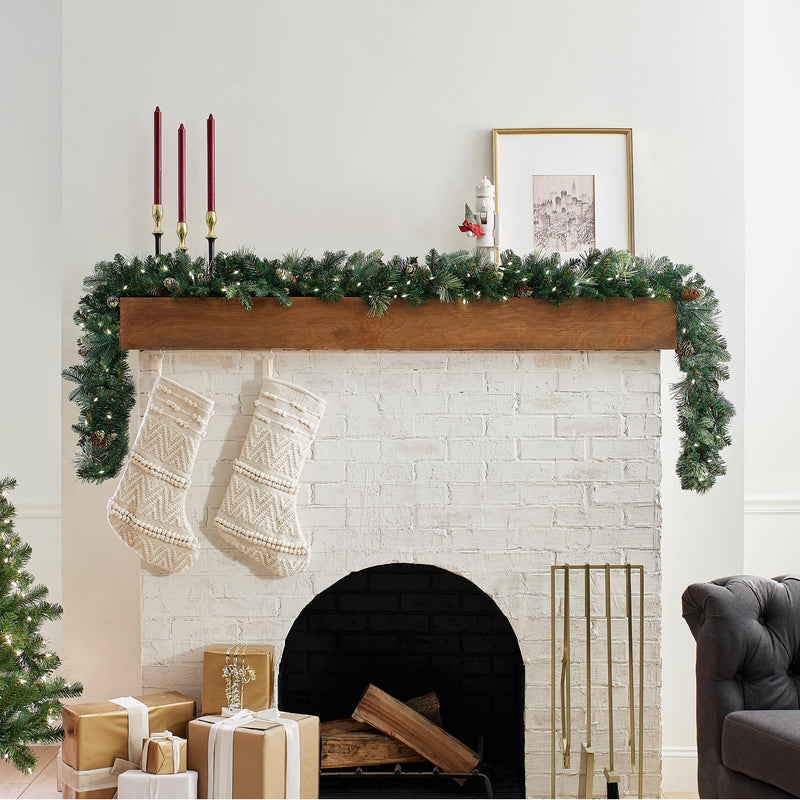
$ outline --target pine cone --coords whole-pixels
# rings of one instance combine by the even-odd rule
[[[682,341],[677,344],[676,351],[679,357],[688,357],[694,355],[695,351],[693,345],[688,341]]]
[[[688,301],[692,301],[697,300],[701,298],[705,295],[705,291],[701,289],[694,287],[687,287],[682,290],[681,295],[681,300]]]
[[[289,283],[292,287],[295,285],[297,281],[295,277],[290,270],[283,268],[278,268],[275,273],[277,278],[285,283]]]
[[[200,271],[197,276],[197,280],[198,284],[202,285],[206,285],[210,283],[211,279],[211,273],[208,271]]]
[[[89,436],[90,441],[93,446],[101,446],[106,434],[104,430],[99,430],[94,432]]]
[[[109,295],[106,299],[106,303],[108,307],[114,309],[119,305],[119,298],[113,295]]]
[[[530,297],[533,295],[533,291],[529,285],[523,285],[516,288],[514,292],[514,297]]]
[[[163,284],[168,291],[173,292],[177,289],[179,285],[177,280],[172,277],[168,277],[164,279]]]

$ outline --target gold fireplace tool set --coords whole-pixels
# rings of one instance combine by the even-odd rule
[[[606,686],[608,710],[608,766],[605,771],[608,798],[619,798],[619,775],[615,768],[612,637],[612,573],[622,571],[625,582],[625,611],[627,626],[627,679],[630,734],[629,738],[631,771],[638,774],[638,798],[643,797],[644,644],[644,566],[627,564],[616,565],[556,565],[551,567],[551,797],[556,797],[557,750],[560,750],[563,769],[569,769],[572,745],[571,700],[571,645],[570,576],[576,573],[583,577],[584,589],[586,696],[586,720],[585,741],[581,743],[578,798],[593,798],[594,752],[592,745],[592,647],[591,625],[592,573],[602,574],[604,579],[605,633],[607,672]],[[563,573],[561,588],[563,595],[563,620],[560,682],[560,736],[557,736],[557,610],[559,573]],[[637,754],[636,702],[634,680],[634,644],[633,575],[638,576],[638,628],[638,763]]]

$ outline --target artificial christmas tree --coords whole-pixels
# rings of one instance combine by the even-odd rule
[[[37,761],[30,744],[53,744],[62,740],[63,732],[60,722],[62,699],[80,696],[83,687],[76,683],[70,684],[60,677],[49,677],[60,665],[60,658],[49,649],[39,630],[44,620],[58,620],[62,612],[61,606],[47,601],[48,589],[40,584],[34,584],[34,577],[25,569],[33,551],[14,531],[15,510],[6,497],[6,492],[16,486],[16,480],[10,477],[0,478],[0,754],[11,761],[20,772],[32,772]]]

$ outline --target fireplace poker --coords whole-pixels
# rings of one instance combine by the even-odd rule
[[[644,626],[644,603],[645,599],[644,588],[644,566],[640,564],[639,568],[639,728],[638,797],[643,798],[643,752],[644,704],[644,637],[645,633]]]
[[[551,640],[550,676],[551,700],[551,729],[550,733],[551,755],[551,786],[550,797],[556,797],[556,663],[556,616],[555,612],[556,580],[556,566],[551,566],[550,606]]]
[[[631,753],[631,771],[636,772],[636,739],[634,688],[634,668],[633,635],[632,594],[632,583],[631,564],[627,562],[625,566],[626,594],[627,642],[628,654],[628,695],[630,726],[629,744]]]
[[[570,635],[570,590],[569,581],[570,569],[569,565],[564,565],[564,599],[563,622],[563,642],[560,686],[561,690],[561,728],[562,732],[561,743],[563,767],[567,770],[570,766],[571,734],[571,718]]]
[[[607,798],[619,798],[619,776],[615,770],[614,759],[613,705],[612,667],[611,604],[610,564],[606,563],[604,567],[605,571],[605,601],[606,623],[607,655],[607,685],[608,707],[609,755],[609,767],[604,770],[607,784]]]
[[[592,799],[593,787],[594,759],[594,751],[592,747],[592,695],[591,662],[591,593],[590,566],[587,562],[585,566],[585,587],[584,591],[586,650],[586,741],[582,743],[580,763],[578,797],[587,800]]]

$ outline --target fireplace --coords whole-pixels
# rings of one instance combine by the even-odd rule
[[[395,697],[412,698],[434,691],[440,701],[443,726],[447,731],[474,748],[483,736],[485,760],[504,781],[504,796],[521,796],[524,771],[524,666],[515,633],[496,603],[473,583],[459,575],[425,564],[388,564],[352,573],[319,594],[303,609],[287,635],[280,667],[279,693],[285,706],[305,709],[326,721],[350,716],[367,684],[372,682]]]
[[[439,581],[462,585],[441,593],[458,595],[460,604],[492,605],[492,625],[505,626],[510,638],[498,635],[488,647],[511,648],[511,653],[481,653],[470,662],[467,647],[480,647],[483,630],[441,631],[441,647],[457,647],[456,655],[424,653],[434,630],[403,631],[419,667],[491,663],[489,672],[460,673],[460,685],[471,719],[442,699],[444,723],[474,748],[476,734],[486,737],[487,761],[499,731],[472,723],[492,703],[507,722],[506,735],[519,742],[512,760],[522,763],[526,796],[550,796],[550,568],[553,564],[634,563],[645,566],[645,796],[660,794],[660,380],[658,351],[425,351],[289,351],[276,351],[276,377],[304,386],[326,398],[327,410],[301,480],[297,511],[312,552],[309,570],[289,579],[270,579],[242,554],[226,547],[213,523],[251,417],[265,367],[261,354],[250,351],[178,351],[166,353],[163,373],[214,399],[218,406],[200,450],[186,512],[203,545],[197,566],[172,577],[142,569],[142,655],[144,688],[199,692],[203,646],[211,642],[238,639],[276,644],[279,707],[345,717],[368,680],[405,699],[435,687],[402,684],[405,676],[346,675],[364,663],[360,630],[345,630],[360,612],[347,604],[388,605],[363,612],[382,647],[395,646],[394,629],[378,630],[381,625],[409,624],[413,615],[458,618],[460,611],[422,611]],[[635,794],[625,759],[626,727],[618,725],[615,739],[622,794]],[[142,352],[139,366],[140,412],[155,376],[154,353]],[[606,752],[604,697],[594,698],[596,751]],[[558,769],[558,794],[575,793],[578,757],[574,753],[571,770]],[[496,671],[517,660],[508,679],[514,693],[494,693]],[[621,620],[614,624],[615,647],[622,652],[625,626]],[[573,692],[575,730],[579,727],[581,694]],[[602,784],[603,755],[597,756],[596,786]],[[576,651],[573,675],[579,681],[582,667]],[[621,619],[625,606],[616,599],[612,611]],[[413,590],[414,581],[430,582],[430,590]],[[403,590],[385,588],[396,580],[408,582]],[[371,665],[380,668],[379,651],[370,654]],[[309,650],[327,644],[336,650]]]

